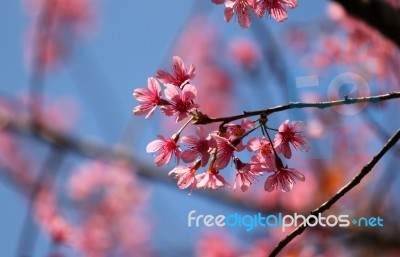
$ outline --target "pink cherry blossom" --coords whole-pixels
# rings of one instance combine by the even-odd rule
[[[39,192],[34,203],[35,216],[36,220],[43,230],[48,233],[53,241],[58,244],[62,244],[71,243],[74,227],[65,220],[57,208],[56,197],[54,189],[45,185]]]
[[[178,163],[180,159],[181,151],[174,139],[170,138],[166,138],[161,135],[157,136],[161,139],[150,142],[147,146],[145,150],[149,153],[158,152],[154,161],[157,167],[158,166],[162,166],[166,164],[171,160],[173,154],[174,155],[175,155],[177,162]]]
[[[185,162],[190,162],[194,161],[199,155],[201,158],[201,166],[205,166],[207,164],[210,157],[210,151],[209,153],[210,148],[214,145],[211,137],[210,136],[205,134],[203,128],[204,127],[198,126],[197,129],[196,134],[199,136],[197,137],[191,135],[189,136],[183,136],[180,141],[185,145],[190,147],[182,153],[182,160]]]
[[[225,3],[226,8],[224,14],[225,21],[228,22],[231,20],[234,14],[237,14],[239,24],[242,28],[246,28],[250,27],[251,23],[250,14],[251,16],[251,11],[254,11],[256,0],[227,0]]]
[[[87,30],[93,22],[96,15],[94,2],[90,0],[25,0],[24,2],[27,8],[27,12],[32,17],[31,26],[28,31],[27,55],[29,63],[34,66],[35,72],[43,72],[53,68],[67,57],[70,51],[72,44],[79,38],[87,35]]]
[[[194,110],[199,106],[193,103],[193,101],[197,94],[197,90],[195,86],[188,84],[182,89],[180,94],[180,89],[170,84],[166,85],[165,94],[170,103],[169,105],[162,106],[161,110],[162,110],[165,115],[170,116],[176,115],[176,123],[187,117],[188,113]]]
[[[289,143],[297,150],[308,151],[309,147],[307,143],[303,134],[304,128],[304,122],[296,121],[289,123],[289,120],[287,120],[281,124],[279,128],[279,133],[276,134],[275,139],[274,146],[278,152],[282,153],[286,158],[290,159],[292,154]]]
[[[152,78],[148,78],[148,89],[143,88],[135,89],[133,95],[139,102],[143,103],[137,106],[133,109],[133,113],[136,115],[142,115],[147,114],[145,118],[146,118],[150,117],[156,108],[160,103],[161,99],[161,88],[157,80],[151,77]]]
[[[251,121],[246,118],[244,118],[239,126],[239,124],[226,124],[225,127],[227,128],[227,132],[224,135],[225,138],[229,139],[230,142],[235,146],[237,151],[241,151],[247,148],[243,145],[242,141],[242,137],[247,133],[246,129],[253,129],[254,125]]]
[[[73,206],[86,206],[86,208],[76,208],[73,219],[74,223],[78,222],[77,227],[73,236],[73,247],[77,249],[82,256],[114,256],[114,252],[119,252],[124,256],[150,256],[146,254],[146,246],[150,235],[148,219],[146,207],[148,202],[149,192],[136,178],[135,173],[132,166],[124,162],[106,162],[99,160],[86,162],[77,167],[72,174],[69,185],[69,189],[73,202]]]
[[[256,150],[256,154],[252,157],[252,161],[256,163],[263,163],[263,166],[257,167],[259,168],[268,169],[266,170],[271,171],[275,169],[275,158],[272,146],[270,142],[264,137],[260,137],[262,138],[254,138],[249,141],[247,145],[247,149],[252,152]]]
[[[237,172],[235,179],[235,185],[234,183],[233,189],[235,190],[237,186],[244,192],[249,188],[251,184],[255,181],[258,174],[252,171],[252,165],[248,163],[244,163],[239,160],[238,158],[234,158],[234,161]]]
[[[162,83],[167,84],[171,84],[176,86],[182,88],[187,84],[190,83],[190,80],[194,79],[195,75],[195,66],[192,64],[189,68],[189,70],[186,70],[183,60],[178,56],[174,56],[173,59],[173,68],[172,70],[173,74],[171,74],[163,70],[159,70],[156,72],[156,76]]]
[[[288,17],[288,15],[285,7],[292,8],[290,9],[297,7],[298,3],[297,4],[297,0],[259,0],[258,5],[256,9],[256,13],[259,18],[261,18],[266,12],[274,18],[275,20],[280,22],[286,20]]]
[[[202,188],[217,189],[221,187],[225,187],[226,186],[230,188],[231,187],[228,182],[224,179],[224,177],[218,174],[218,171],[213,168],[212,169],[205,172],[201,174],[196,175],[195,179],[196,183],[195,187],[198,188]]]
[[[265,182],[264,187],[265,191],[271,192],[278,189],[280,187],[282,191],[287,192],[291,191],[293,187],[297,180],[301,181],[305,181],[305,179],[304,175],[295,169],[293,168],[288,168],[286,165],[284,168],[282,161],[278,158],[276,161],[276,165],[277,169],[275,170],[273,175],[269,176]]]
[[[222,137],[217,135],[213,135],[213,137],[216,141],[217,147],[216,157],[215,164],[215,168],[220,169],[218,170],[225,168],[233,157],[234,155],[234,151],[236,151],[236,147],[232,145],[228,139]]]
[[[184,166],[178,166],[171,170],[168,175],[175,173],[178,180],[177,184],[180,189],[184,189],[188,188],[191,184],[195,185],[196,183],[195,177],[197,169],[200,167],[200,161],[198,161],[192,165],[188,167]]]

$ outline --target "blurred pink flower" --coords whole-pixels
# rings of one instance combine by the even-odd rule
[[[238,244],[229,239],[225,234],[214,232],[209,232],[204,234],[200,239],[196,241],[197,245],[196,246],[196,250],[195,257],[239,257],[239,252],[237,248]]]
[[[275,139],[274,146],[278,153],[282,153],[286,158],[290,159],[292,154],[289,143],[297,150],[308,151],[309,147],[307,143],[303,134],[305,124],[301,121],[296,121],[289,123],[289,120],[287,120],[281,124],[279,128],[279,133],[276,134]]]
[[[192,103],[197,94],[197,90],[194,85],[189,84],[185,85],[181,92],[177,91],[181,89],[178,89],[174,85],[166,84],[165,94],[168,100],[170,100],[170,105],[162,105],[161,109],[165,115],[170,116],[176,115],[176,123],[187,117],[188,113],[194,110],[199,105]]]
[[[70,195],[75,205],[82,208],[76,208],[76,212],[75,217],[79,217],[79,225],[75,230],[73,241],[73,246],[79,250],[84,256],[102,257],[103,256],[111,256],[117,251],[126,256],[132,256],[134,252],[139,256],[148,256],[146,247],[149,237],[149,220],[146,215],[145,203],[148,199],[148,191],[137,180],[134,172],[131,166],[125,163],[108,163],[100,161],[91,161],[80,165],[72,174],[69,183],[69,189]]]
[[[53,241],[58,244],[71,244],[73,236],[72,235],[74,229],[61,215],[58,210],[54,192],[52,188],[44,186],[39,192],[36,197],[34,205],[35,211],[35,216],[37,221],[40,225],[50,236]]]
[[[139,102],[144,102],[133,109],[133,113],[136,115],[142,115],[147,114],[145,118],[147,119],[147,118],[151,116],[156,108],[160,103],[161,99],[161,88],[159,84],[156,79],[152,77],[148,78],[148,89],[143,88],[135,89],[133,95]]]
[[[28,56],[35,72],[42,72],[54,67],[59,63],[64,60],[70,49],[72,44],[76,39],[85,34],[87,28],[94,19],[94,6],[91,0],[25,0],[24,2],[28,10],[28,14],[32,17],[32,27],[29,31],[28,36],[29,40],[28,47]]]
[[[154,162],[157,166],[162,166],[168,163],[171,159],[172,155],[175,155],[178,164],[181,154],[181,152],[178,145],[177,144],[174,139],[170,138],[167,139],[160,135],[157,136],[161,139],[150,142],[147,146],[145,150],[149,153],[158,152],[156,155]]]
[[[189,68],[189,70],[186,70],[183,60],[178,56],[174,56],[173,59],[173,65],[172,70],[173,74],[171,74],[163,70],[159,70],[156,72],[156,76],[162,83],[167,84],[171,84],[181,88],[183,88],[185,85],[190,83],[190,80],[193,80],[195,76],[195,66],[192,64]]]
[[[229,51],[230,55],[236,63],[243,67],[248,69],[251,68],[255,68],[259,62],[261,58],[261,51],[258,45],[249,39],[243,38],[232,40],[229,46]]]
[[[32,112],[34,114],[35,122],[49,129],[60,132],[68,132],[73,129],[78,119],[79,115],[79,107],[74,99],[69,97],[51,98],[47,95],[37,99],[35,95],[32,99],[27,93],[28,92],[23,92],[19,98],[17,102],[20,105],[15,110],[16,114],[20,117],[27,120],[32,118],[31,116]]]

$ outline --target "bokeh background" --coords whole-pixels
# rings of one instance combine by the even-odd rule
[[[292,192],[264,192],[262,179],[246,192],[227,190],[199,190],[190,195],[176,186],[176,181],[166,173],[174,167],[172,163],[164,168],[155,168],[152,155],[145,153],[145,146],[159,135],[171,135],[180,127],[158,113],[148,120],[132,115],[132,109],[137,103],[131,95],[134,89],[146,86],[147,78],[154,76],[157,69],[170,69],[172,56],[180,55],[187,65],[193,63],[198,71],[194,83],[199,89],[199,100],[204,112],[213,117],[237,114],[245,110],[256,110],[296,101],[333,100],[329,97],[358,96],[361,91],[351,83],[344,82],[337,92],[330,92],[330,83],[336,76],[348,72],[360,74],[367,81],[370,95],[398,90],[398,51],[395,44],[328,1],[300,1],[298,7],[289,11],[289,20],[279,23],[270,18],[252,18],[252,28],[242,30],[235,19],[226,24],[223,19],[224,7],[204,0],[149,1],[103,1],[99,0],[63,1],[26,0],[22,1],[2,1],[0,11],[0,125],[0,256],[228,256],[266,256],[285,234],[276,229],[258,228],[248,233],[242,228],[187,228],[187,215],[192,209],[201,214],[264,213],[307,213],[328,199],[365,165],[399,126],[396,100],[379,104],[369,104],[363,109],[352,107],[355,115],[344,115],[336,110],[300,110],[284,112],[271,116],[268,125],[277,128],[285,119],[305,121],[311,150],[307,153],[296,153],[289,163],[306,174],[306,182],[297,184]],[[358,228],[311,229],[291,243],[281,256],[400,256],[398,192],[399,149],[394,147],[368,177],[328,212],[332,214],[348,214],[354,217],[381,216],[385,221],[384,227]],[[319,87],[297,86],[296,77],[318,76]],[[234,168],[231,164],[223,174],[231,183],[234,178]],[[399,7],[397,1],[388,1],[394,8]]]

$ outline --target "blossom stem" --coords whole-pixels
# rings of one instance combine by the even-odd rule
[[[192,115],[191,118],[176,132],[178,133],[175,133],[172,137],[174,140],[178,138],[179,138],[179,137],[181,133],[194,118]]]
[[[266,129],[278,132],[280,131],[278,129],[270,128],[266,126],[265,125],[265,129]]]
[[[280,159],[273,145],[273,142],[267,130],[265,125],[262,125],[262,129],[264,137],[266,135],[271,145],[271,147],[274,153],[276,159]]]
[[[311,212],[310,211],[310,215],[318,215],[324,212],[334,205],[336,202],[357,185],[361,182],[363,178],[367,175],[385,154],[400,140],[400,128],[387,142],[379,152],[378,154],[374,156],[370,162],[364,166],[358,174],[348,183],[343,187],[334,195],[330,199],[324,203],[319,207]],[[299,226],[292,232],[281,241],[279,243],[274,250],[270,253],[269,257],[274,257],[286,246],[296,237],[302,234],[306,230],[307,226],[305,223],[303,223]]]

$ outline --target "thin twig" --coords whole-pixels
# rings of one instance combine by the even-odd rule
[[[37,236],[37,228],[32,221],[32,217],[34,205],[36,198],[42,187],[44,183],[48,182],[49,178],[54,176],[56,172],[60,166],[64,156],[64,151],[55,147],[51,147],[49,156],[45,160],[37,177],[34,184],[32,186],[28,201],[29,201],[28,207],[20,234],[20,238],[18,241],[18,245],[16,257],[24,257],[29,255],[35,252],[33,248],[35,244]]]
[[[211,118],[207,116],[203,116],[202,119],[196,121],[195,124],[208,124],[218,122],[225,122],[225,123],[240,119],[259,115],[263,114],[267,116],[274,113],[283,111],[291,109],[310,108],[315,108],[324,109],[330,107],[344,105],[348,105],[362,103],[375,103],[392,99],[400,98],[400,91],[396,91],[390,93],[379,95],[365,97],[351,98],[345,97],[345,99],[332,101],[318,102],[304,103],[306,102],[291,102],[287,104],[256,111],[244,111],[243,114],[237,115],[218,118]]]
[[[387,142],[377,155],[375,155],[369,163],[365,165],[357,175],[347,184],[338,191],[334,196],[324,203],[319,207],[310,213],[310,215],[317,215],[327,210],[348,192],[361,182],[361,181],[373,168],[384,155],[399,141],[400,137],[400,128]],[[281,241],[271,253],[268,257],[274,257],[286,246],[296,237],[303,233],[307,229],[307,224],[303,223],[299,226],[285,238]]]

